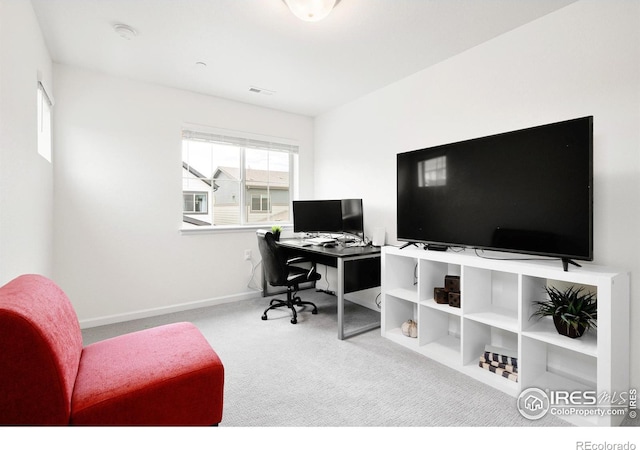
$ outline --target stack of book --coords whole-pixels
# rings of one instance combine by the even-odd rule
[[[508,349],[500,348],[487,345],[484,352],[479,361],[479,367],[513,381],[517,382],[518,378],[518,360],[516,352]]]

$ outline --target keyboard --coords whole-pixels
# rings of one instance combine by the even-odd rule
[[[317,238],[310,238],[304,239],[304,241],[309,243],[312,245],[322,245],[326,243],[335,243],[336,241],[335,239],[331,238],[315,237]]]
[[[313,245],[313,244],[310,243],[303,240],[299,241],[291,241],[288,243],[301,247],[309,247]]]

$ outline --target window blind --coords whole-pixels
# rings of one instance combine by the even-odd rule
[[[243,137],[189,130],[183,130],[182,135],[183,139],[205,142],[212,142],[220,144],[232,145],[247,148],[263,149],[267,150],[284,152],[297,154],[299,148],[297,145],[280,142],[269,141]]]

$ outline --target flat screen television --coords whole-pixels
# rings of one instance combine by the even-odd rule
[[[438,248],[463,247],[538,255],[562,258],[566,270],[567,261],[593,260],[593,116],[580,118],[489,136],[401,153],[397,154],[397,236],[399,241],[424,244]]]

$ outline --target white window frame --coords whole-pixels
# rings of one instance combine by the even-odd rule
[[[256,134],[239,131],[207,127],[202,125],[184,124],[182,131],[181,147],[185,139],[219,142],[228,144],[237,145],[242,148],[240,159],[241,174],[240,178],[240,199],[239,203],[240,215],[240,224],[228,225],[215,225],[192,227],[181,226],[181,232],[185,233],[256,229],[268,227],[272,225],[291,226],[293,221],[292,212],[292,203],[298,189],[297,183],[298,177],[297,173],[299,169],[298,165],[299,145],[297,141],[290,139]],[[257,148],[267,150],[284,152],[289,154],[289,222],[270,222],[250,223],[247,219],[246,197],[247,193],[245,171],[245,152],[246,148]],[[271,198],[268,199],[270,211],[272,206]],[[248,210],[252,209],[250,202]]]
[[[37,143],[37,150],[39,154],[49,162],[52,163],[52,112],[53,102],[51,97],[47,92],[42,82],[38,81],[37,86]]]

